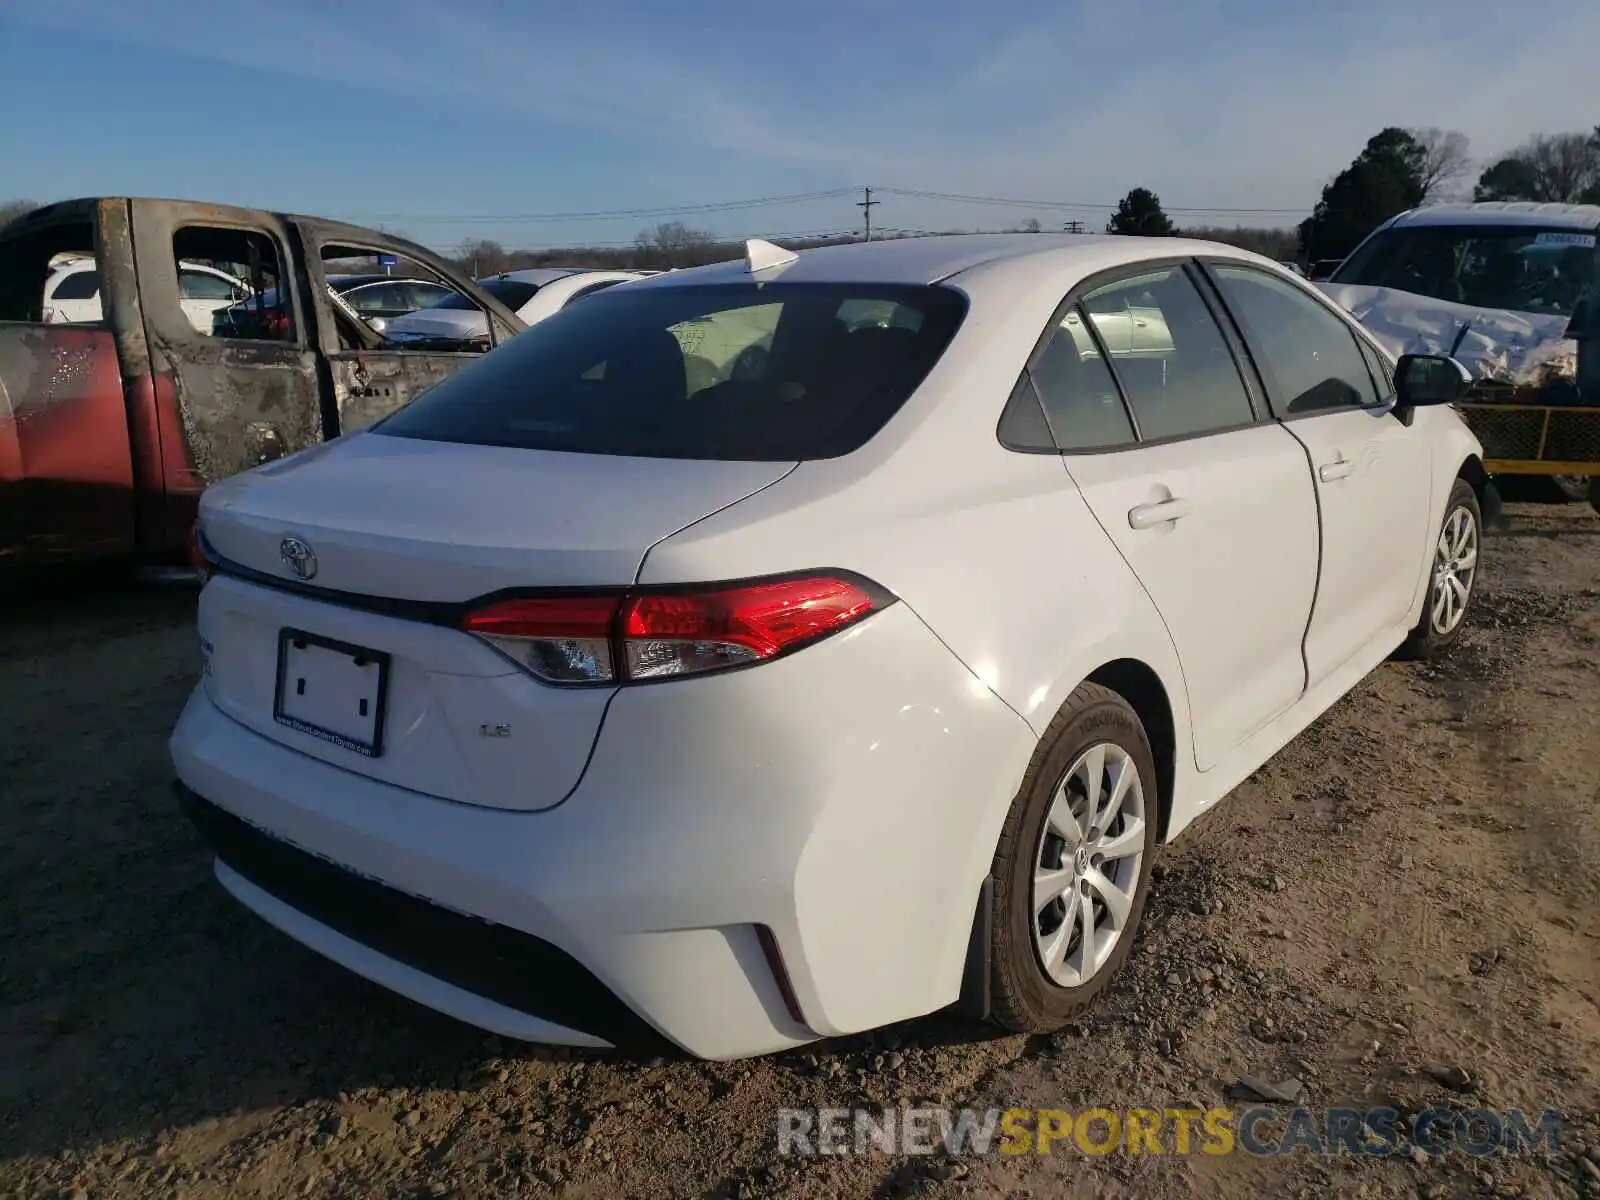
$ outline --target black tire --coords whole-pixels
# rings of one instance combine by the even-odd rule
[[[1587,476],[1577,476],[1557,475],[1549,477],[1550,482],[1559,494],[1571,502],[1583,502],[1589,498],[1593,479]]]
[[[1459,639],[1469,616],[1481,567],[1483,526],[1481,508],[1476,494],[1466,481],[1457,478],[1453,485],[1439,529],[1430,543],[1429,582],[1419,621],[1397,653],[1398,657],[1409,659],[1431,658],[1444,653]],[[1469,515],[1475,534],[1479,560],[1473,569],[1461,618],[1449,629],[1440,629],[1434,619],[1435,603],[1440,585],[1436,569],[1438,540],[1457,512],[1464,509]]]
[[[1003,828],[992,868],[994,886],[990,928],[991,1020],[1014,1032],[1041,1033],[1054,1031],[1086,1010],[1113,980],[1130,950],[1142,913],[1158,843],[1158,784],[1150,742],[1136,713],[1123,698],[1101,685],[1082,684],[1072,693],[1042,738]],[[1080,756],[1100,743],[1110,743],[1126,752],[1137,771],[1144,804],[1143,849],[1127,921],[1104,964],[1082,986],[1063,986],[1047,975],[1035,943],[1035,916],[1032,903],[1035,860],[1041,846],[1041,834],[1057,789]]]

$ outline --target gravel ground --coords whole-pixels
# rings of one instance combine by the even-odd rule
[[[409,1005],[314,957],[241,911],[211,880],[208,857],[171,801],[165,738],[195,675],[190,594],[106,588],[88,597],[38,594],[0,609],[0,773],[5,781],[0,876],[5,938],[0,974],[0,1191],[20,1197],[514,1196],[1285,1195],[1600,1197],[1600,519],[1584,506],[1511,505],[1505,527],[1488,541],[1481,596],[1468,635],[1447,663],[1385,665],[1165,853],[1143,931],[1121,983],[1086,1022],[1050,1039],[1005,1036],[943,1016],[739,1065],[585,1056],[502,1042]],[[803,1159],[779,1154],[774,1133],[780,1107],[929,1103],[1046,1107],[1219,1105],[1243,1075],[1303,1084],[1302,1104],[1561,1108],[1568,1122],[1560,1153],[1527,1158],[1366,1159],[1089,1155]]]

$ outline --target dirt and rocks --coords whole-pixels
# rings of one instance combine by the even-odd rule
[[[1140,940],[1118,987],[1084,1022],[1048,1039],[1005,1036],[945,1016],[737,1065],[583,1056],[499,1041],[409,1005],[317,959],[240,910],[211,880],[208,857],[171,800],[165,738],[196,672],[190,593],[117,589],[91,596],[36,595],[0,609],[0,945],[0,1194],[22,1197],[701,1197],[963,1195],[1600,1196],[1600,520],[1584,506],[1515,505],[1492,538],[1472,628],[1448,662],[1385,665],[1166,851]],[[1526,1157],[1086,1154],[1064,1141],[1050,1155],[797,1157],[778,1153],[780,1108],[933,1105],[1071,1110],[1234,1106],[1245,1081],[1306,1106],[1560,1109],[1566,1117],[1559,1151]]]

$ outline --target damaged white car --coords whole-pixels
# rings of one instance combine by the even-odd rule
[[[1465,413],[1492,457],[1502,460],[1501,472],[1548,475],[1572,500],[1592,494],[1589,465],[1600,461],[1600,412],[1569,412],[1569,405],[1600,410],[1600,205],[1490,202],[1426,207],[1399,214],[1378,228],[1319,286],[1395,354],[1444,354],[1458,359],[1480,383],[1474,398],[1501,407],[1496,415]],[[1506,415],[1514,404],[1525,411]]]

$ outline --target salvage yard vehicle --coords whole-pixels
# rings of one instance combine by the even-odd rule
[[[516,315],[423,247],[378,232],[316,218],[184,201],[106,198],[68,201],[38,209],[0,230],[0,567],[123,558],[153,564],[183,563],[199,494],[210,482],[350,431],[382,416],[524,327]],[[328,289],[349,263],[368,262],[386,255],[475,307],[487,335],[481,344],[393,344]],[[58,324],[45,289],[72,255],[71,279],[92,276],[95,311]],[[215,314],[271,295],[279,320],[219,324]],[[214,285],[215,298],[196,297],[200,277]]]
[[[331,293],[342,298],[357,318],[378,334],[384,334],[393,319],[461,295],[445,285],[422,279],[400,278],[378,274],[330,275],[325,279]],[[250,336],[248,329],[265,323],[287,328],[288,312],[278,301],[276,289],[270,289],[259,299],[252,296],[213,314],[211,332],[214,337]]]
[[[709,1059],[751,1056],[959,1005],[1015,1031],[1052,1031],[1082,1012],[1118,973],[1139,925],[1156,853],[1394,652],[1438,655],[1458,640],[1475,592],[1485,478],[1480,445],[1453,410],[1469,376],[1447,356],[1388,358],[1349,315],[1273,261],[1227,246],[1176,239],[1027,234],[912,238],[793,252],[752,240],[742,260],[634,281],[562,310],[362,433],[225,480],[203,496],[197,542],[210,574],[198,604],[203,673],[170,739],[181,802],[215,850],[218,881],[246,907],[323,955],[418,1002],[511,1037],[595,1047],[661,1042]],[[727,369],[691,370],[709,326]],[[1094,314],[1130,335],[1114,353]],[[1134,349],[1131,320],[1163,333]]]
[[[479,286],[515,312],[524,325],[531,326],[560,310],[567,304],[630,280],[646,277],[654,272],[573,268],[530,268],[478,279]],[[387,331],[394,342],[443,336],[464,341],[487,337],[483,315],[459,299],[449,299],[391,323]]]
[[[1543,476],[1571,501],[1587,498],[1600,510],[1600,236],[1600,205],[1485,202],[1428,207],[1399,214],[1371,234],[1338,268],[1323,288],[1396,353],[1432,351],[1456,357],[1471,370],[1475,381],[1460,411],[1486,447],[1486,466],[1492,475]]]
[[[99,270],[93,257],[72,255],[48,277],[44,289],[42,321],[46,323],[91,324],[104,320],[99,289]],[[197,330],[204,332],[211,326],[215,313],[233,303],[243,301],[249,294],[248,286],[233,276],[202,264],[184,262],[179,264],[179,291],[183,310]]]

